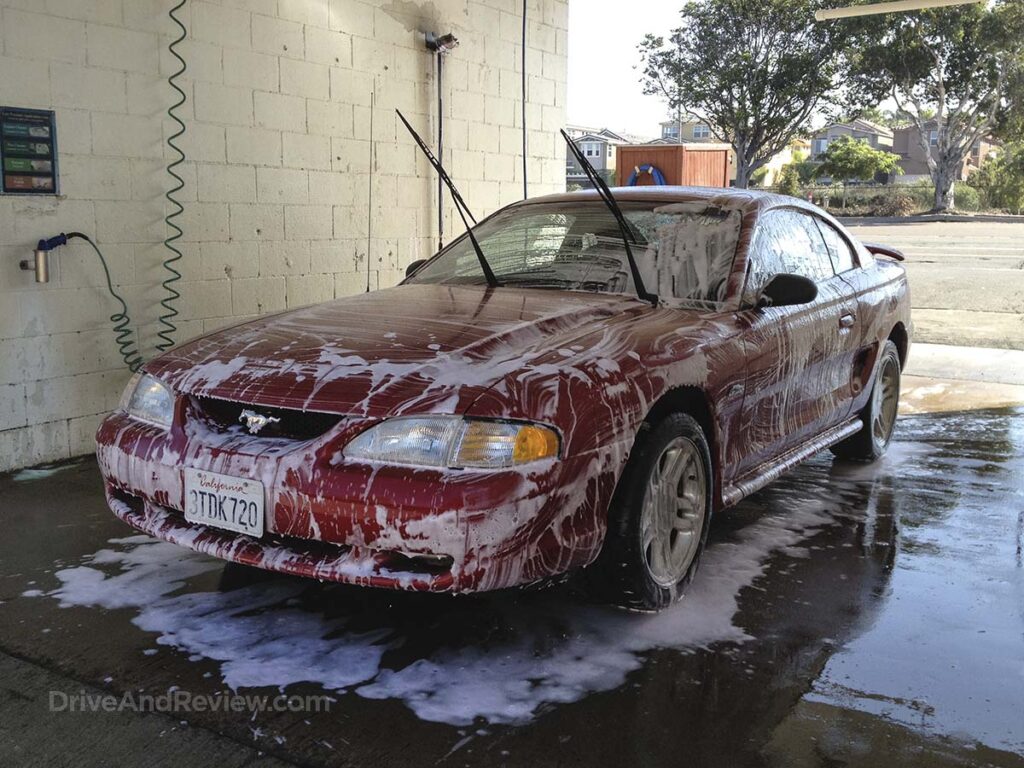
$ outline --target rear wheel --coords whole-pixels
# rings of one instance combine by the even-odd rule
[[[672,414],[653,426],[644,426],[618,488],[609,515],[609,527],[599,563],[599,574],[607,599],[628,608],[649,611],[659,610],[679,599],[695,573],[706,540],[711,507],[713,478],[708,444],[700,425],[688,414]]]
[[[870,397],[859,415],[863,426],[859,432],[833,446],[831,450],[837,457],[855,461],[872,462],[884,455],[891,440],[897,418],[900,389],[901,369],[898,348],[890,339],[885,345],[876,372]]]

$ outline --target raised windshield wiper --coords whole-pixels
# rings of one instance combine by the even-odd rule
[[[475,224],[476,222],[450,177],[441,164],[399,110],[395,109],[397,114],[429,162],[449,189],[455,202],[455,206],[467,230],[467,233],[475,251],[485,278],[489,287],[499,287],[499,283],[487,261],[482,249],[473,232],[469,219]]]
[[[658,299],[657,295],[647,292],[630,246],[630,240],[636,243],[636,237],[626,220],[620,208],[611,193],[607,185],[566,132],[562,129],[560,132],[567,144],[570,151],[616,220],[621,234],[631,274],[638,296],[643,300],[648,301],[657,307]]]

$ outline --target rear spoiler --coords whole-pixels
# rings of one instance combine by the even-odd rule
[[[888,257],[901,262],[905,261],[905,255],[900,251],[891,247],[875,243],[868,243],[863,243],[869,252],[876,256]]]

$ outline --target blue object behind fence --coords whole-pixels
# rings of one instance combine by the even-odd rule
[[[651,164],[645,164],[638,167],[635,167],[627,183],[628,186],[636,186],[638,179],[641,173],[649,173],[653,178],[654,184],[659,186],[666,185],[666,180],[662,172],[655,166]]]

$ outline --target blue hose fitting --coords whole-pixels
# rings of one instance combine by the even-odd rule
[[[50,251],[60,246],[66,245],[67,241],[67,235],[63,233],[47,239],[39,239],[36,250],[46,252]]]

